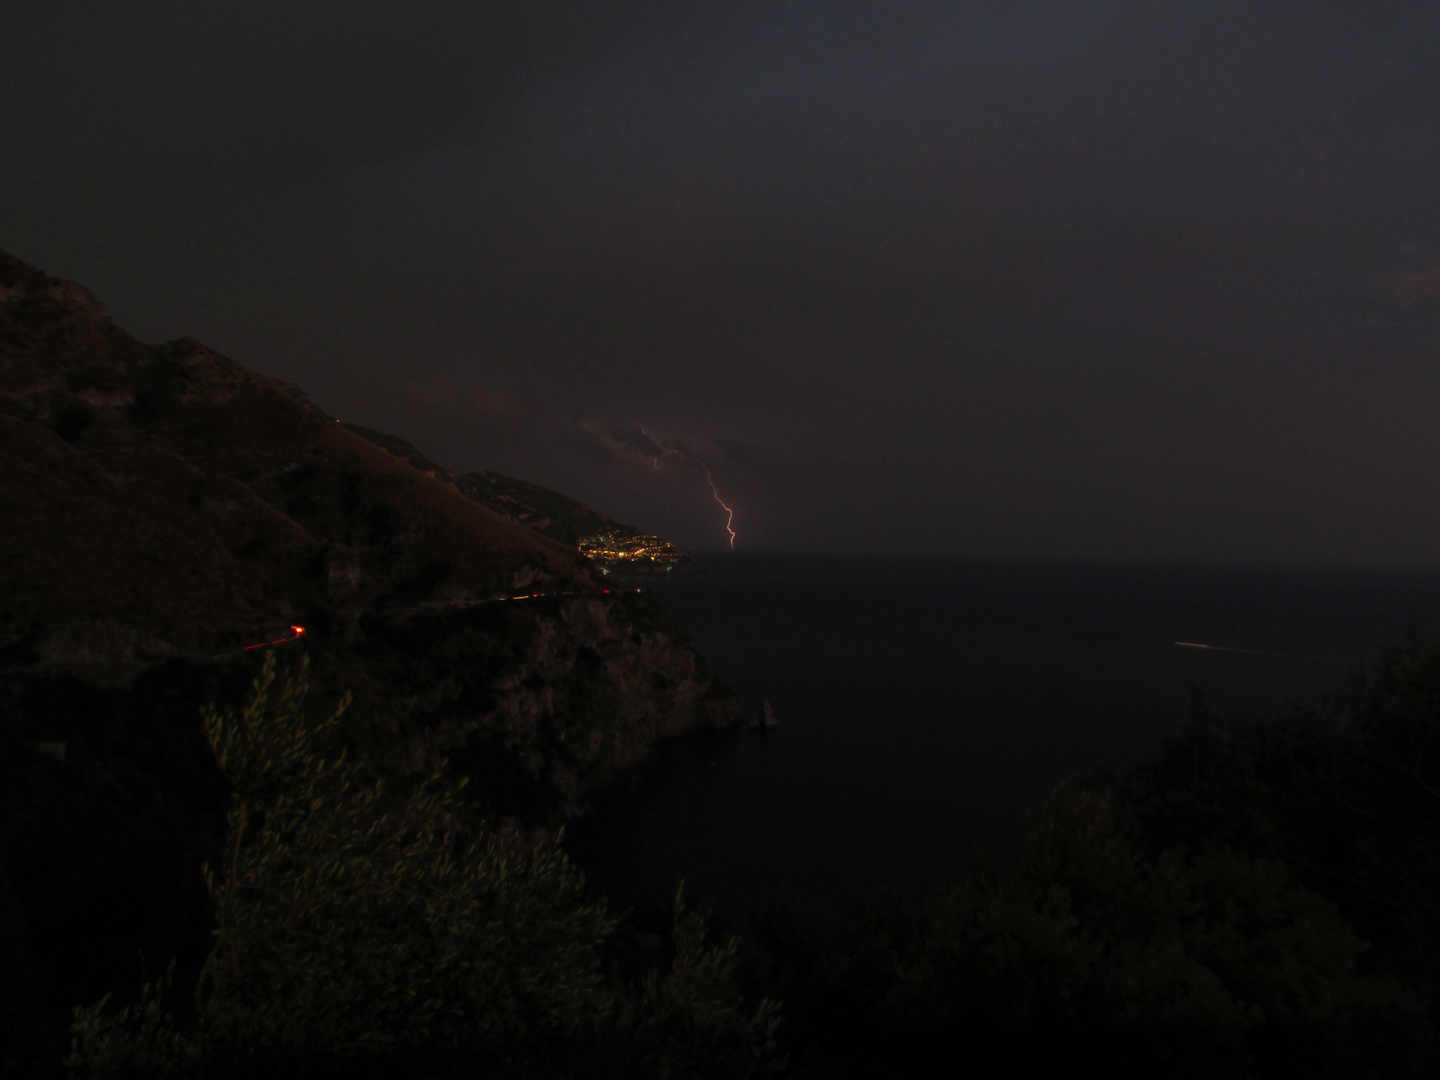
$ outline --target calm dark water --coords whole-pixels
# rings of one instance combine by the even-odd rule
[[[1002,860],[1013,855],[1024,829],[1024,816],[1065,774],[1132,767],[1153,753],[1185,717],[1192,684],[1221,709],[1273,710],[1342,690],[1358,662],[1404,640],[1412,612],[1425,630],[1440,631],[1440,574],[1045,565],[731,555],[709,557],[701,574],[643,580],[740,698],[748,717],[767,698],[781,723],[780,728],[682,740],[666,747],[630,782],[596,799],[594,816],[570,828],[570,848],[595,883],[619,901],[639,890],[666,896],[682,876],[689,894],[706,897],[737,928],[770,892],[783,892],[828,925],[841,919],[851,893],[889,885],[915,897],[962,869],[973,842],[981,841]],[[1177,640],[1292,655],[1270,656],[1176,648]]]

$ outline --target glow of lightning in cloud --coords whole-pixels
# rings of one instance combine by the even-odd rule
[[[662,468],[662,458],[665,451],[662,450],[661,456],[656,456],[652,458],[652,464],[654,469],[658,470]],[[649,436],[647,431],[643,427],[639,429],[646,437],[651,439],[652,443],[654,442],[653,438]]]
[[[733,522],[733,510],[724,503],[719,494],[708,467],[702,463],[706,477],[716,501],[727,513],[727,519],[726,528],[729,535],[729,546],[733,551],[735,544],[736,534],[732,526]]]
[[[737,535],[733,527],[734,511],[721,498],[708,465],[702,456],[681,442],[666,447],[656,440],[641,426],[638,430],[648,443],[648,448],[637,447],[634,441],[626,439],[612,432],[612,438],[633,452],[638,452],[651,458],[653,470],[662,470],[666,458],[674,454],[685,465],[700,464],[715,500],[727,514],[726,528],[729,539],[729,546],[733,551]]]

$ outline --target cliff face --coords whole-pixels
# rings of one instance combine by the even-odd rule
[[[380,769],[424,768],[446,751],[462,766],[522,793],[527,783],[569,800],[639,759],[658,738],[735,722],[736,702],[650,596],[607,591],[576,552],[498,513],[328,417],[293,386],[252,372],[192,340],[145,346],[108,321],[94,296],[0,253],[0,520],[0,663],[10,688],[7,720],[37,737],[68,738],[64,727],[82,722],[26,712],[21,684],[64,677],[121,687],[157,662],[232,665],[245,646],[282,637],[293,624],[307,628],[301,646],[310,651],[320,692],[356,694],[348,733]]]
[[[372,756],[401,763],[411,773],[431,768],[442,754],[463,770],[504,787],[495,797],[525,802],[527,777],[538,780],[545,795],[567,804],[641,760],[657,740],[700,729],[731,726],[737,718],[736,702],[694,650],[680,640],[656,599],[633,592],[608,596],[563,597],[513,605],[481,605],[451,612],[419,615],[374,637],[380,648],[366,654],[364,667],[377,674],[399,706],[368,727]]]

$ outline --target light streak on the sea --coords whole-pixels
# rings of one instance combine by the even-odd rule
[[[1202,643],[1177,641],[1173,643],[1179,647],[1210,651],[1285,658],[1314,660],[1341,663],[1351,663],[1349,659],[1343,658],[1258,650],[1218,646]]]

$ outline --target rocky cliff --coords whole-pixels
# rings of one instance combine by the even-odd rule
[[[158,665],[245,665],[247,645],[283,638],[291,625],[305,626],[304,638],[286,649],[308,649],[321,693],[356,695],[346,735],[377,769],[413,772],[444,755],[514,798],[571,801],[639,759],[662,737],[734,723],[736,701],[649,594],[608,590],[576,551],[503,515],[329,417],[294,386],[256,373],[190,339],[146,346],[112,324],[92,294],[0,253],[0,554],[0,654],[6,723],[34,738],[65,739],[85,753],[85,718],[25,703],[56,698],[33,690],[47,680],[72,679],[122,693]]]

